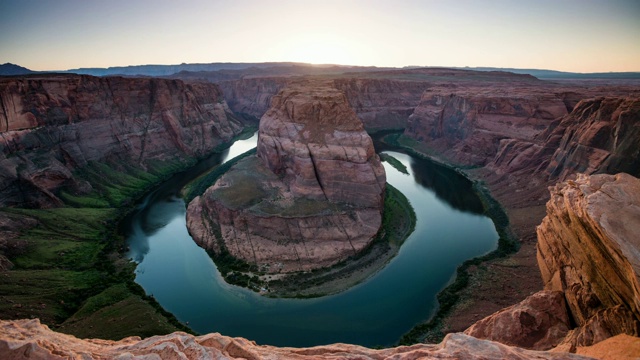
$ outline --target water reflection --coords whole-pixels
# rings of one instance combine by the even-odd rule
[[[484,209],[482,203],[473,189],[473,185],[470,181],[460,174],[430,161],[417,158],[412,158],[410,162],[411,168],[416,182],[427,189],[431,189],[439,199],[444,201],[455,209],[465,212],[476,214],[484,214]]]
[[[168,311],[197,331],[203,333],[216,331],[231,336],[242,336],[264,344],[283,346],[308,346],[339,342],[346,342],[368,346],[391,345],[415,324],[429,317],[437,307],[436,295],[451,279],[457,266],[465,260],[485,253],[496,247],[497,234],[491,220],[474,212],[456,210],[446,199],[456,203],[469,197],[439,194],[434,191],[452,191],[465,192],[471,188],[453,189],[440,183],[459,181],[446,178],[446,170],[432,178],[428,173],[420,173],[422,165],[408,155],[389,151],[407,167],[410,175],[402,174],[385,162],[388,182],[404,193],[411,200],[418,220],[415,231],[405,242],[397,255],[383,269],[366,281],[339,294],[313,299],[278,299],[266,298],[248,290],[225,283],[207,253],[193,242],[186,229],[185,204],[178,199],[178,192],[188,179],[198,176],[198,172],[182,174],[164,184],[149,196],[123,229],[128,236],[132,259],[137,262],[136,281]],[[226,157],[232,158],[256,146],[256,137],[249,140],[236,142]],[[475,208],[473,205],[459,205],[462,209]]]
[[[121,224],[121,232],[128,234],[128,242],[129,248],[128,257],[137,263],[141,263],[150,250],[149,239],[177,219],[184,218],[186,213],[184,201],[180,196],[181,189],[188,183],[198,176],[220,164],[241,154],[255,147],[258,135],[256,131],[249,139],[238,141],[232,147],[211,155],[194,166],[187,171],[176,174],[146,196],[136,208]]]

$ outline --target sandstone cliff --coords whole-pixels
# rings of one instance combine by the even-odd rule
[[[263,345],[241,338],[233,338],[214,333],[196,337],[185,333],[178,332],[163,336],[155,336],[142,340],[137,337],[126,338],[119,341],[112,341],[96,339],[79,339],[72,336],[54,332],[36,320],[0,321],[0,355],[4,359],[131,359],[245,359],[249,360],[272,359],[330,359],[334,360],[349,359],[379,360],[388,359],[447,359],[468,360],[534,359],[538,360],[549,359],[589,359],[586,357],[564,353],[554,353],[526,350],[476,338],[462,334],[450,334],[439,344],[422,344],[379,350],[375,350],[354,345],[337,344],[307,348],[281,348]]]
[[[194,239],[199,245],[219,253],[227,251],[233,256],[259,266],[269,272],[283,272],[314,269],[329,266],[358,253],[370,243],[380,227],[385,185],[384,169],[361,122],[349,107],[344,94],[326,84],[304,82],[287,88],[272,99],[272,108],[261,118],[257,155],[241,161],[204,193],[189,204],[187,217],[188,227]]]
[[[36,75],[22,78],[4,78],[0,80],[0,170],[0,206],[26,206],[43,207],[61,204],[55,193],[65,186],[75,191],[88,191],[90,184],[76,182],[73,172],[93,161],[111,161],[130,164],[143,168],[148,161],[200,157],[210,152],[216,146],[230,139],[241,130],[242,124],[232,117],[218,87],[212,84],[188,84],[174,80],[119,78],[99,78],[88,76],[56,75]]]
[[[591,345],[611,336],[623,333],[636,336],[640,333],[640,232],[640,180],[624,173],[614,175],[579,175],[575,181],[571,180],[551,188],[551,198],[547,204],[547,215],[538,229],[538,261],[546,289],[563,291],[573,320],[578,326],[565,341],[573,346]]]
[[[557,148],[550,160],[546,170],[552,180],[558,179],[563,180],[574,173],[609,173],[624,172],[640,177],[640,97],[599,97],[592,99],[581,101],[570,114],[562,119],[555,130],[547,137],[546,142]]]
[[[408,118],[420,101],[422,92],[430,86],[428,82],[420,81],[388,79],[353,75],[346,75],[333,80],[333,86],[344,93],[350,105],[367,129],[375,130],[382,129],[396,129],[405,127]],[[270,107],[272,97],[289,84],[300,80],[300,78],[276,77],[257,77],[231,81],[223,81],[219,83],[224,92],[224,96],[231,109],[236,113],[257,119],[261,118]]]
[[[485,165],[495,157],[501,148],[507,145],[504,141],[523,141],[530,142],[549,125],[551,121],[567,114],[567,107],[560,96],[535,87],[508,87],[482,88],[473,86],[460,89],[441,88],[425,91],[419,105],[410,117],[405,134],[438,150],[439,154],[457,163],[468,165]],[[519,154],[529,151],[530,143],[529,146],[515,150]]]

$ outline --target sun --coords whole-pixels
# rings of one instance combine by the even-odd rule
[[[296,38],[288,47],[286,56],[289,61],[300,62],[315,64],[330,64],[353,65],[352,49],[346,44],[340,40],[334,37],[320,35],[312,36],[305,36],[303,35]]]

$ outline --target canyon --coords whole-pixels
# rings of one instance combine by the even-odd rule
[[[261,119],[256,155],[242,160],[236,164],[202,195],[195,198],[189,205],[187,213],[188,227],[196,243],[219,254],[224,252],[271,273],[303,271],[328,267],[357,254],[369,245],[381,226],[383,201],[386,181],[384,169],[369,137],[362,124],[348,104],[344,94],[325,84],[312,82],[290,85],[272,98],[272,106]]]
[[[0,114],[0,144],[2,151],[0,158],[0,206],[22,206],[39,208],[63,205],[57,193],[63,190],[77,194],[87,193],[92,190],[89,182],[76,180],[73,173],[93,162],[114,162],[123,166],[127,164],[146,170],[153,161],[185,160],[203,157],[216,147],[240,132],[243,126],[230,112],[218,87],[212,84],[186,84],[180,81],[153,79],[100,78],[88,76],[34,75],[18,79],[0,78],[0,91],[2,110]]]
[[[162,352],[196,358],[204,353],[230,357],[332,358],[455,358],[572,358],[562,350],[593,356],[636,356],[638,352],[638,248],[634,235],[637,229],[640,125],[640,88],[630,84],[610,86],[541,81],[529,75],[444,69],[414,69],[321,76],[321,80],[343,93],[347,102],[368,130],[401,130],[397,143],[459,170],[485,188],[504,206],[511,227],[505,236],[518,240],[519,251],[507,257],[500,257],[468,268],[469,285],[458,294],[462,300],[444,317],[439,333],[449,333],[440,345],[416,345],[375,351],[347,345],[297,349],[259,346],[244,339],[232,339],[214,334],[197,337],[180,333],[143,340],[126,339],[119,343],[96,340],[87,341],[52,332],[34,320],[3,321],[2,349],[13,356],[81,353],[97,357],[124,351],[138,355]],[[290,77],[254,77],[222,81],[217,85],[192,81],[32,75],[24,78],[2,78],[2,178],[0,196],[2,206],[52,208],[63,204],[62,193],[91,194],[94,184],[74,174],[94,161],[124,162],[139,169],[152,169],[155,160],[167,161],[200,157],[240,132],[243,126],[237,118],[248,120],[264,117],[271,102],[278,103],[277,93],[298,80]],[[2,229],[16,238],[23,230],[14,214],[3,214]],[[24,220],[25,227],[37,227],[37,220]],[[523,350],[516,347],[555,351],[560,353]],[[263,149],[264,157],[276,159]]]

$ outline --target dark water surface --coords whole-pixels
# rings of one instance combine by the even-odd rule
[[[123,224],[130,248],[129,257],[137,262],[136,281],[166,309],[197,332],[219,332],[225,335],[246,337],[259,343],[281,346],[308,346],[339,342],[358,344],[366,346],[392,345],[416,324],[429,318],[437,308],[436,295],[454,276],[456,268],[467,259],[482,255],[496,248],[498,236],[492,221],[482,214],[482,206],[469,181],[455,172],[427,161],[384,149],[407,166],[410,175],[402,174],[384,162],[388,182],[405,194],[414,207],[417,217],[416,230],[402,246],[397,256],[384,268],[366,281],[339,294],[313,299],[270,299],[243,288],[226,284],[208,255],[191,240],[186,227],[185,204],[177,194],[187,181],[203,170],[197,169],[172,178],[149,195]],[[248,140],[237,141],[229,151],[201,166],[205,168],[234,157],[256,146],[257,135]]]

